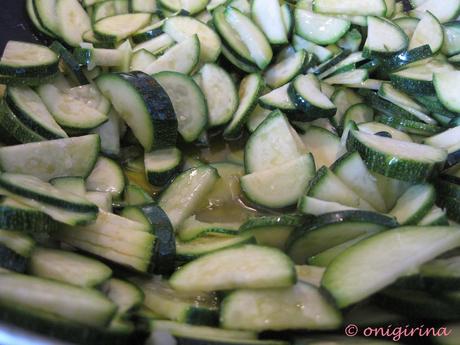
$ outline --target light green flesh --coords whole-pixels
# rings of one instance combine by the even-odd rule
[[[354,245],[364,239],[370,236],[368,235],[364,235],[345,242],[336,246],[330,248],[309,258],[307,262],[311,265],[322,267],[326,268],[338,255],[350,247]]]
[[[338,41],[348,30],[351,23],[346,20],[301,9],[295,9],[296,33],[306,39],[320,45],[332,44]]]
[[[319,287],[323,276],[325,271],[325,269],[321,267],[306,265],[295,265],[296,269],[298,280],[299,281],[310,284],[314,286]]]
[[[418,17],[420,18],[427,11],[431,12],[441,23],[444,23],[455,19],[458,15],[460,8],[460,1],[456,0],[446,0],[441,3],[436,0],[429,0],[422,3],[418,6],[412,11],[410,13],[411,16]]]
[[[443,162],[447,156],[447,152],[443,150],[431,147],[431,146],[403,141],[382,137],[361,132],[354,132],[355,137],[363,144],[373,150],[381,152],[385,154],[403,159],[431,163]]]
[[[360,154],[355,153],[335,168],[335,173],[339,179],[341,179],[347,186],[379,212],[386,212],[386,208],[385,203],[379,191],[374,177],[369,172],[365,164],[359,155]]]
[[[27,235],[20,232],[0,229],[0,244],[4,245],[18,254],[25,257],[29,257],[33,249],[35,244],[34,240]]]
[[[312,73],[307,75],[302,75],[296,78],[293,84],[296,91],[302,98],[306,100],[310,103],[322,109],[335,109],[335,106],[325,94],[321,92],[320,86],[317,78]]]
[[[333,172],[327,169],[327,173],[314,185],[309,187],[310,188],[307,192],[307,196],[313,197],[319,199],[326,201],[335,202],[351,207],[366,210],[374,211],[374,209],[367,201],[363,199],[338,178]]]
[[[286,287],[291,285],[296,281],[296,276],[293,263],[285,254],[276,249],[251,245],[243,245],[243,246],[224,250],[201,257],[183,266],[181,270],[174,273],[170,279],[170,283],[173,288],[180,291],[207,291],[228,290],[238,288]]]
[[[133,48],[133,53],[137,53],[143,50],[145,50],[155,56],[163,52],[167,49],[174,45],[175,41],[167,34],[163,34],[144,42],[137,45]],[[151,64],[149,64],[142,69],[142,71],[146,71],[147,67]],[[151,63],[153,63],[156,59],[155,57]]]
[[[376,235],[363,241],[340,254],[328,267],[322,281],[322,286],[332,294],[339,307],[343,308],[362,300],[389,285],[407,272],[451,249],[457,247],[460,243],[460,230],[455,227],[403,227]],[[361,284],[356,284],[357,280]]]
[[[376,122],[367,122],[358,125],[360,131],[370,134],[376,134],[376,133],[385,131],[391,134],[392,138],[402,141],[413,142],[412,138],[407,134],[398,130],[397,130],[392,127]]]
[[[168,148],[154,151],[144,154],[144,164],[146,172],[163,172],[168,171],[177,167],[180,163],[182,155],[180,151],[176,148]]]
[[[128,37],[148,24],[151,18],[151,14],[143,13],[137,13],[133,14],[123,14],[112,16],[102,19],[96,23],[95,23],[93,28],[95,32],[99,32],[99,33],[113,37],[115,41],[120,41]]]
[[[327,225],[306,233],[303,237],[298,240],[290,247],[289,252],[290,257],[298,264],[304,264],[305,260],[326,250],[344,243],[359,237],[366,236],[377,233],[385,229],[382,225],[366,222],[354,222],[345,222]]]
[[[440,50],[442,46],[444,38],[444,30],[441,24],[435,16],[428,12],[422,17],[416,28],[410,41],[408,49],[410,50],[427,44],[429,45],[433,53],[434,54]]]
[[[426,184],[411,186],[398,200],[395,206],[389,213],[394,216],[401,225],[409,225],[423,218],[430,209],[434,202],[435,196],[435,191],[432,185]]]
[[[195,257],[211,253],[212,252],[232,247],[241,245],[249,242],[253,243],[253,238],[251,234],[241,234],[243,235],[223,237],[219,236],[204,236],[189,242],[176,241],[176,252],[178,256],[182,256]]]
[[[51,184],[58,189],[68,192],[73,193],[85,198],[86,196],[86,192],[84,179],[80,177],[60,177],[62,178],[57,178],[50,181]]]
[[[141,304],[144,298],[143,293],[137,286],[129,282],[115,278],[111,278],[102,286],[102,290],[107,296],[111,300],[118,306],[117,314],[123,317],[127,313]]]
[[[383,16],[387,13],[387,9],[386,4],[384,0],[372,0],[368,1],[352,0],[316,0],[314,3],[314,11],[319,13],[340,14],[353,15],[351,16],[361,15],[368,16],[372,15],[379,16]]]
[[[159,205],[167,214],[175,230],[177,230],[181,223],[192,214],[199,204],[211,190],[218,179],[217,171],[213,168],[208,166],[202,166],[185,171],[182,175],[178,176],[174,181],[162,195],[159,201]]]
[[[238,106],[238,94],[235,86],[231,78],[225,70],[214,64],[206,64],[201,69],[199,73],[199,84],[203,92],[207,102],[209,122],[209,126],[217,126],[227,123],[232,117]]]
[[[86,177],[92,168],[95,158],[98,153],[99,143],[99,139],[97,135],[88,135],[86,136],[69,138],[5,147],[0,148],[0,165],[3,171],[22,174],[31,174],[45,181],[58,177],[69,176],[77,176]]]
[[[57,57],[55,53],[47,47],[36,44],[11,40],[6,45],[0,60],[0,64],[17,67],[27,67],[39,65],[45,65],[54,63],[57,61]]]
[[[62,319],[92,326],[104,326],[109,321],[116,309],[115,305],[112,303],[99,292],[38,278],[17,274],[0,274],[0,303],[13,308],[18,307],[31,310],[36,313],[41,312],[51,314]]]
[[[284,164],[291,160],[298,158],[302,155],[303,147],[299,145],[297,135],[290,125],[286,117],[279,113],[274,113],[274,115],[269,116],[257,129],[251,136],[245,148],[245,169],[249,173],[264,171]]]
[[[436,223],[441,220],[446,220],[447,218],[445,211],[440,208],[436,206],[433,206],[431,210],[421,219],[417,225],[424,226],[437,225]]]
[[[212,341],[212,339],[235,341],[240,340],[246,342],[246,340],[252,340],[256,341],[257,337],[256,332],[227,330],[202,326],[195,326],[169,321],[163,321],[160,320],[152,322],[152,327],[154,331],[166,331],[177,337],[184,338],[190,338],[194,339],[196,338],[205,340],[208,339]]]
[[[179,16],[177,17],[172,17],[168,19],[163,27],[164,32],[170,35],[176,42],[180,42],[193,35],[196,34],[200,42],[200,62],[214,62],[218,57],[221,51],[221,46],[222,44],[218,35],[206,25],[195,19],[190,17],[183,17]]]
[[[191,73],[199,61],[200,45],[197,35],[193,35],[172,47],[151,64],[145,68],[145,73],[152,75],[160,72],[167,71],[177,72],[187,74]]]
[[[332,58],[333,54],[330,50],[326,48],[311,42],[297,35],[294,35],[293,40],[292,42],[296,50],[300,50],[302,49],[309,53],[313,54],[318,58],[319,62],[323,62],[331,58]]]
[[[146,105],[143,98],[131,85],[131,84],[120,77],[114,77],[111,75],[106,74],[97,79],[96,83],[101,91],[110,101],[117,112],[132,130],[134,134],[141,144],[146,150],[150,150],[153,146],[154,140],[152,133],[153,133],[153,125],[150,114],[147,109]]]
[[[67,137],[67,135],[64,131],[58,124],[48,110],[43,102],[40,98],[38,94],[29,87],[24,87],[10,86],[8,90],[9,95],[11,95],[17,105],[27,113],[31,118],[39,123],[47,129],[60,137]]]
[[[295,104],[291,100],[288,94],[288,89],[290,84],[286,84],[278,88],[259,98],[259,102],[261,105],[271,109],[276,108],[283,110],[295,110]]]
[[[87,192],[85,196],[88,200],[96,205],[101,209],[104,211],[108,212],[112,212],[112,195],[108,192]]]
[[[178,236],[180,240],[185,241],[190,241],[198,237],[202,237],[204,235],[212,233],[214,236],[219,235],[225,236],[227,234],[236,234],[241,224],[239,223],[209,223],[198,221],[195,216],[191,216],[184,221],[181,226],[178,230]]]
[[[404,50],[408,45],[408,39],[406,35],[399,26],[385,19],[376,17],[368,17],[368,37],[364,47],[372,52],[385,53],[395,53]]]
[[[157,276],[149,280],[141,279],[134,279],[131,281],[141,288],[145,295],[144,302],[145,306],[162,317],[175,321],[181,322],[185,322],[189,310],[196,308],[203,308],[209,310],[216,310],[217,308],[215,297],[213,294],[190,292],[180,292],[173,290],[166,280],[163,280]]]
[[[221,322],[224,328],[255,331],[274,330],[301,329],[322,330],[333,329],[341,324],[341,316],[335,308],[321,293],[317,288],[309,284],[300,282],[293,286],[285,289],[240,290],[232,293],[224,299],[221,314]],[[283,309],[283,313],[278,312]]]
[[[251,200],[261,205],[274,208],[280,208],[291,205],[297,202],[298,198],[303,194],[309,182],[315,174],[315,165],[312,155],[304,155],[294,160],[287,162],[282,165],[263,171],[256,172],[242,177],[241,182],[242,189]]]
[[[335,212],[349,210],[357,210],[357,208],[350,207],[336,202],[326,201],[306,196],[303,196],[299,201],[298,210],[305,214],[310,214],[316,216],[322,215],[322,214]]]
[[[86,188],[90,191],[106,192],[110,193],[114,197],[119,196],[122,192],[125,186],[125,180],[123,171],[119,165],[114,161],[108,158],[100,156],[98,159],[94,168],[91,173],[86,180]]]
[[[457,86],[460,79],[460,72],[456,71],[448,71],[450,72],[439,73],[435,73],[433,79],[437,95],[442,104],[448,109],[455,112],[460,112],[460,105],[459,94]]]
[[[90,287],[98,285],[111,276],[112,272],[110,268],[104,264],[96,260],[77,254],[70,252],[53,249],[37,248],[33,252],[30,261],[30,272],[34,275],[40,277],[59,281],[83,287]]]
[[[239,11],[231,7],[227,7],[225,11],[225,18],[228,23],[240,38],[249,51],[252,60],[260,69],[264,69],[271,61],[273,53],[269,43],[267,39],[260,29],[250,20]]]

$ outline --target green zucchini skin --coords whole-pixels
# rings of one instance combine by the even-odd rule
[[[382,72],[392,72],[398,70],[407,65],[411,63],[425,59],[431,57],[433,54],[429,45],[425,45],[418,47],[411,50],[407,50],[400,53],[387,58],[382,59],[382,68],[379,70]]]
[[[22,124],[37,135],[44,139],[41,140],[50,139],[48,140],[56,139],[60,139],[64,137],[52,132],[48,130],[32,119],[27,113],[17,106],[13,99],[9,95],[8,90],[7,90],[4,101],[6,105],[18,120]]]
[[[0,228],[7,230],[19,230],[34,235],[38,235],[42,233],[50,233],[56,231],[60,224],[47,215],[37,210],[16,208],[0,204]]]
[[[3,130],[7,132],[13,139],[20,143],[24,143],[37,142],[42,141],[46,139],[38,134],[21,122],[19,118],[13,113],[4,100],[0,100],[0,124]]]
[[[89,81],[83,72],[83,68],[85,65],[78,62],[76,58],[71,54],[69,50],[65,47],[58,41],[54,41],[49,48],[59,55],[61,60],[63,61],[63,65],[64,69],[68,72],[74,81],[79,85],[84,85],[89,84]]]
[[[388,177],[399,179],[410,182],[421,182],[425,181],[442,169],[444,162],[435,164],[407,159],[399,159],[395,157],[387,155],[382,152],[379,152],[368,147],[356,139],[351,129],[347,141],[347,149],[350,151],[358,151],[370,170],[381,174]]]
[[[0,243],[0,267],[9,270],[21,273],[25,272],[28,266],[28,258],[21,255],[17,253],[8,247]]]
[[[111,331],[107,329],[92,327],[64,321],[52,315],[43,313],[33,312],[31,310],[2,305],[0,309],[0,320],[44,335],[62,340],[84,345],[98,345],[103,344],[122,345],[141,344],[148,338],[148,334],[147,326],[142,324],[133,332],[128,333],[122,332]]]
[[[177,140],[178,126],[177,119],[170,99],[166,92],[157,81],[146,73],[135,71],[130,73],[120,73],[119,76],[129,82],[142,96],[149,112],[151,114],[154,127],[154,144],[155,148],[162,148],[175,146]]]
[[[425,136],[429,136],[437,134],[443,131],[443,128],[438,126],[424,123],[419,121],[415,121],[403,118],[399,116],[389,116],[382,114],[379,115],[374,119],[378,122],[385,124],[394,128],[410,134],[420,135]]]
[[[152,225],[156,239],[154,251],[154,259],[151,261],[155,263],[152,270],[154,274],[169,275],[175,270],[175,261],[176,251],[174,230],[168,217],[164,211],[158,206],[153,204],[142,206],[140,208],[148,220]]]
[[[421,80],[411,79],[405,78],[395,74],[390,74],[390,80],[393,86],[401,90],[410,94],[421,95],[435,95],[436,92],[432,81]]]

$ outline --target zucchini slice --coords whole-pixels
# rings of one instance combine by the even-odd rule
[[[82,131],[86,132],[99,126],[108,120],[106,114],[102,113],[97,109],[93,107],[89,104],[69,93],[62,91],[52,84],[45,84],[38,87],[38,92],[43,102],[49,110],[57,122],[64,128],[71,131]]]
[[[194,15],[202,11],[206,8],[208,1],[204,0],[192,0],[188,1],[174,0],[158,0],[158,4],[171,12],[175,12],[183,10],[187,11],[190,15]]]
[[[294,266],[291,260],[282,252],[276,249],[272,248],[250,245],[243,245],[243,246],[222,250],[199,258],[185,265],[171,276],[170,283],[173,288],[179,291],[208,291],[227,290],[239,288],[269,288],[286,287],[295,284],[296,280],[296,274]]]
[[[91,20],[78,0],[56,0],[56,12],[58,25],[59,35],[67,44],[74,47],[78,47],[83,41],[82,37],[85,32],[91,29]]]
[[[55,74],[58,70],[59,56],[47,47],[38,44],[14,41],[9,41],[6,45],[2,56],[0,60],[0,74],[9,76],[22,77],[46,77]]]
[[[84,325],[95,326],[104,326],[110,321],[116,310],[116,306],[111,302],[101,293],[94,290],[86,289],[45,279],[17,274],[0,274],[0,304],[4,307],[19,311],[29,310],[33,313],[41,312],[44,316],[53,319],[57,317]]]
[[[280,166],[290,161],[300,157],[305,151],[296,132],[291,126],[285,116],[279,111],[275,111],[270,114],[251,136],[248,141],[245,147],[245,168],[247,173],[259,172]]]
[[[275,89],[259,98],[259,102],[260,106],[267,109],[274,110],[278,109],[290,114],[296,111],[296,106],[289,96],[288,91],[290,87],[290,84],[286,84],[276,89]],[[301,116],[300,119],[304,119],[304,116]]]
[[[326,129],[316,126],[310,126],[300,137],[307,151],[311,153],[315,159],[315,164],[317,170],[324,166],[328,167],[332,165],[345,151],[339,137]]]
[[[240,223],[209,223],[198,221],[195,216],[191,216],[184,221],[181,226],[178,230],[177,234],[179,239],[184,242],[192,241],[198,238],[209,234],[226,236],[225,235],[237,235]]]
[[[287,345],[280,341],[262,341],[257,340],[257,336],[255,332],[242,331],[226,330],[219,328],[214,328],[203,326],[194,326],[176,322],[158,320],[150,321],[153,332],[153,337],[158,343],[162,343],[164,333],[174,336],[177,340],[179,344],[183,344],[198,345],[204,341],[208,345],[223,345],[228,344],[251,345]]]
[[[449,110],[453,112],[460,112],[460,104],[458,88],[459,83],[460,79],[460,71],[448,71],[450,72],[435,73],[433,77],[433,82],[439,101]]]
[[[119,197],[125,188],[125,176],[123,171],[119,164],[113,160],[102,156],[99,156],[94,167],[86,180],[86,189],[90,191],[104,192],[108,192],[115,198]]]
[[[8,173],[4,173],[0,175],[0,187],[3,193],[14,198],[14,199],[31,207],[36,208],[47,214],[54,219],[68,225],[84,224],[92,221],[96,218],[98,211],[97,207],[86,199],[72,193],[62,191],[43,181],[34,176]]]
[[[142,28],[148,25],[151,19],[151,14],[147,13],[130,13],[128,14],[123,14],[107,17],[100,20],[93,25],[93,28],[96,38],[105,41],[117,42],[127,38]]]
[[[441,23],[445,23],[455,19],[460,13],[460,0],[446,0],[441,3],[435,0],[428,0],[419,4],[410,12],[410,16],[419,17],[424,16],[425,12],[429,12],[435,16]]]
[[[458,246],[460,242],[460,230],[455,227],[415,227],[403,227],[376,235],[362,241],[346,250],[334,259],[332,263],[328,266],[322,280],[322,286],[331,293],[340,309],[346,307],[362,300],[391,284],[409,271]],[[358,278],[361,284],[355,284]],[[386,248],[382,252],[381,248]]]
[[[199,63],[200,49],[200,42],[196,34],[185,39],[179,43],[166,50],[159,58],[146,67],[144,72],[151,75],[165,71],[171,71],[186,74],[190,74]],[[156,53],[161,53],[157,51]]]
[[[269,42],[261,30],[247,17],[237,9],[232,7],[227,7],[224,12],[225,20],[236,33],[241,41],[249,51],[250,61],[258,66],[262,70],[269,65],[273,57],[273,53]]]
[[[0,268],[22,273],[26,271],[29,263],[29,258],[35,245],[34,240],[22,232],[0,229]]]
[[[430,12],[426,12],[418,24],[411,38],[408,49],[411,50],[424,45],[428,44],[434,56],[441,48],[443,44],[444,40],[444,31],[443,27],[437,18]]]
[[[0,203],[0,229],[11,230],[17,230],[35,236],[39,236],[44,233],[50,233],[57,229],[59,223],[55,221],[45,213],[18,202],[10,198],[4,198]]]
[[[192,78],[184,74],[173,72],[161,72],[154,75],[155,80],[160,84],[169,96],[175,111],[178,123],[178,130],[185,141],[190,142],[195,141],[206,127],[208,122],[208,109],[205,97],[199,86]]]
[[[202,200],[212,189],[219,177],[216,169],[209,166],[205,165],[187,170],[177,177],[171,184],[162,194],[158,202],[158,204],[167,214],[175,230],[179,229],[178,228],[185,219],[191,216]]]
[[[364,53],[369,55],[378,54],[376,55],[387,54],[392,54],[400,52],[406,49],[409,45],[408,38],[404,31],[398,26],[389,20],[380,17],[370,16],[368,18],[368,35],[364,47]]]
[[[436,195],[434,187],[429,184],[420,184],[412,186],[399,198],[394,207],[389,214],[395,217],[401,225],[413,225],[418,223],[430,211],[434,204]]]
[[[348,210],[334,213],[327,213],[318,217],[305,222],[302,226],[298,227],[291,235],[287,244],[287,254],[298,264],[304,264],[308,258],[318,254],[326,250],[354,239],[362,236],[374,234],[390,228],[398,227],[398,223],[391,217],[374,212],[357,210]]]
[[[331,166],[331,169],[336,175],[340,179],[351,189],[358,195],[365,200],[374,208],[379,212],[385,213],[386,209],[385,202],[380,194],[375,178],[370,174],[365,164],[357,152],[353,152],[344,155]]]
[[[326,48],[309,41],[298,35],[294,34],[292,41],[292,43],[296,51],[304,50],[309,53],[313,54],[321,63],[326,61],[333,57],[333,52]]]
[[[329,118],[335,115],[337,108],[327,96],[321,91],[321,87],[319,81],[315,75],[311,74],[297,76],[289,87],[288,92],[289,96],[298,110],[307,114],[307,119],[311,120],[324,117],[325,118]]]
[[[150,272],[153,268],[156,237],[149,232],[150,227],[140,223],[100,210],[97,218],[95,222],[87,226],[71,227],[63,227],[52,235],[61,241],[79,249],[105,259],[112,262],[142,273]]]
[[[352,129],[349,133],[347,141],[347,146],[349,150],[354,150],[358,151],[369,169],[389,177],[395,178],[410,182],[422,182],[428,178],[442,166],[447,158],[447,151],[426,145],[413,143],[387,138],[358,131]]]
[[[202,67],[195,78],[203,92],[207,103],[209,123],[209,127],[213,127],[225,124],[230,121],[238,106],[238,94],[233,81],[227,72],[222,68],[217,65],[208,63]]]
[[[305,70],[306,68],[314,59],[312,54],[309,54],[303,50],[301,50],[286,57],[280,61],[268,68],[264,73],[264,79],[267,85],[273,88],[277,88],[282,86],[290,81]]]
[[[116,304],[118,308],[116,317],[129,317],[129,314],[139,307],[140,307],[144,299],[144,295],[141,289],[132,283],[119,279],[115,278],[111,278],[105,282],[102,286],[102,290],[107,297]]]
[[[159,206],[152,204],[148,204],[135,207],[128,207],[123,209],[121,216],[125,217],[148,226],[150,231],[154,233],[156,237],[155,248],[155,264],[153,268],[154,273],[167,275],[172,273],[175,267],[175,253],[176,251],[174,235],[174,231],[167,215]]]
[[[320,199],[304,196],[299,199],[298,206],[298,210],[303,213],[309,215],[319,216],[328,213],[350,210],[359,210],[356,208],[350,207],[339,203],[330,201],[325,201]]]
[[[313,10],[318,13],[335,14],[341,15],[342,14],[354,16],[360,15],[367,16],[385,16],[387,12],[387,8],[386,4],[384,0],[367,0],[363,1],[359,0],[316,0],[313,6]]]
[[[60,177],[50,180],[51,184],[58,189],[76,194],[80,196],[85,197],[86,195],[85,180],[81,177]]]
[[[287,31],[286,29],[280,4],[277,0],[254,0],[251,5],[251,14],[254,21],[262,30],[271,44],[283,44],[288,43]]]
[[[134,134],[146,151],[150,151],[156,148],[161,148],[175,145],[177,133],[177,120],[174,109],[169,97],[164,89],[152,78],[146,74],[141,72],[131,72],[133,73],[104,74],[96,79],[96,84],[104,95],[110,100],[114,107],[127,124],[132,130]]]
[[[146,175],[149,183],[155,186],[164,186],[177,175],[178,175],[181,170],[182,160],[182,153],[176,148],[169,148],[154,151],[144,154],[144,163]]]
[[[171,36],[176,42],[180,42],[187,38],[196,34],[198,37],[200,44],[200,62],[215,62],[220,55],[222,43],[218,35],[209,27],[205,24],[191,17],[183,16],[175,16],[167,19],[163,26],[163,31]]]
[[[174,290],[167,281],[157,276],[150,279],[135,278],[130,280],[141,288],[145,296],[144,305],[152,311],[156,313],[161,317],[178,322],[196,325],[215,325],[218,317],[217,311],[218,307],[216,302],[215,295],[211,293],[181,292]]]
[[[239,103],[238,107],[234,113],[232,119],[225,129],[223,134],[224,138],[229,139],[237,138],[241,135],[241,131],[245,124],[248,117],[257,105],[258,98],[263,89],[264,84],[261,75],[253,73],[247,76],[240,82],[239,91],[238,93]]]
[[[316,44],[323,45],[333,44],[340,40],[350,28],[351,22],[347,20],[301,9],[296,9],[294,13],[295,17],[295,32],[303,38]]]
[[[241,178],[241,187],[248,199],[260,205],[273,208],[282,208],[296,203],[299,198],[305,191],[310,181],[314,176],[316,171],[314,159],[311,154],[306,154],[299,157],[272,168],[246,175]]]
[[[318,288],[304,282],[300,282],[292,287],[281,289],[241,290],[228,294],[222,302],[221,319],[223,328],[254,331],[299,329],[320,330],[325,330],[338,328],[342,322],[342,318],[338,310],[322,294]],[[264,308],[254,308],[254,306],[263,304]],[[275,311],[283,309],[282,315]]]
[[[34,249],[30,258],[29,270],[32,275],[83,287],[92,287],[100,285],[112,276],[112,270],[104,264],[96,260],[74,253],[55,249],[39,248]]]
[[[45,181],[58,177],[72,176],[87,177],[93,169],[99,154],[100,142],[98,135],[87,135],[85,136],[77,137],[31,143],[0,148],[0,165],[2,170],[9,173],[30,174],[40,178]]]
[[[68,136],[64,130],[60,127],[48,110],[41,98],[35,91],[28,87],[23,87],[9,86],[6,91],[5,101],[8,106],[13,112],[16,117],[26,126],[44,138],[51,139],[55,139],[64,138]]]
[[[202,256],[225,249],[239,246],[247,244],[254,244],[257,242],[251,234],[242,234],[237,236],[204,236],[189,242],[176,241],[176,260],[177,264],[183,264],[194,260]]]
[[[254,236],[258,244],[260,245],[272,247],[284,250],[287,239],[296,226],[302,225],[303,217],[295,215],[284,215],[282,216],[270,216],[254,217],[250,218],[240,226],[239,230],[241,234]]]
[[[326,201],[336,202],[350,207],[373,211],[375,210],[367,201],[362,198],[349,187],[328,168],[324,166],[318,170],[314,178],[310,182],[307,189],[306,194],[308,196],[320,199]]]
[[[429,212],[425,214],[425,216],[419,221],[417,225],[424,226],[446,225],[448,225],[449,224],[447,216],[445,211],[438,207],[437,206],[433,206]]]

